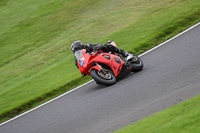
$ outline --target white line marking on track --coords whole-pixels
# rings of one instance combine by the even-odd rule
[[[21,114],[2,123],[0,125],[1,126],[18,118],[37,109],[45,105],[58,99],[78,89],[92,82],[93,81],[95,80],[90,80],[89,82],[85,83],[84,84],[77,87],[59,96],[44,103],[36,107]],[[159,47],[160,47],[165,44],[176,38],[192,29],[199,25],[200,25],[200,22],[194,25],[182,32],[175,36],[160,44],[145,52],[139,55],[139,57],[140,57],[158,48]]]
[[[145,52],[139,55],[139,57],[140,57],[158,48],[159,47],[160,47],[165,44],[178,37],[192,29],[197,26],[200,25],[200,22],[192,26],[184,31],[173,37],[160,44]]]
[[[44,103],[36,107],[21,114],[13,118],[9,119],[9,120],[2,123],[0,125],[1,126],[5,124],[18,118],[22,116],[35,110],[45,105],[58,99],[76,90],[88,84],[94,80],[90,80],[89,82],[85,83],[84,84],[77,87],[59,96]]]

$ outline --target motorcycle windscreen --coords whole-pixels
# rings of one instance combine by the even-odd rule
[[[88,60],[88,56],[87,58],[88,54],[86,54],[86,50],[84,49],[82,50],[76,51],[75,54],[76,59],[78,63],[79,69],[81,73],[85,70],[87,65]]]
[[[82,55],[83,51],[84,50],[79,50],[75,52],[75,56],[78,63]]]

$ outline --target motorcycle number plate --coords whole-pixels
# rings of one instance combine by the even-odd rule
[[[81,67],[83,67],[84,63],[84,61],[81,61],[80,64]]]

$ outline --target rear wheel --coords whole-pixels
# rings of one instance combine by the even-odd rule
[[[97,84],[100,84],[107,85],[107,86],[115,84],[116,80],[116,78],[113,73],[109,70],[108,69],[104,69],[105,73],[104,73],[101,71],[99,71],[95,69],[91,70],[90,73],[91,77],[95,80]]]
[[[143,63],[141,59],[137,56],[133,54],[131,55],[135,56],[129,60],[127,61],[129,61],[131,66],[132,66],[133,70],[132,68],[132,72],[138,72],[142,70],[143,68]]]

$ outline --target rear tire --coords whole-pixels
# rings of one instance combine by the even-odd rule
[[[143,63],[141,59],[137,56],[133,54],[132,54],[137,60],[138,61],[132,60],[129,61],[132,68],[133,68],[132,71],[133,72],[138,72],[142,70],[143,68]]]
[[[91,77],[95,80],[97,84],[101,84],[109,86],[115,84],[116,80],[116,78],[112,72],[108,70],[107,69],[107,73],[108,74],[104,75],[102,73],[95,69],[92,69],[90,72]]]

